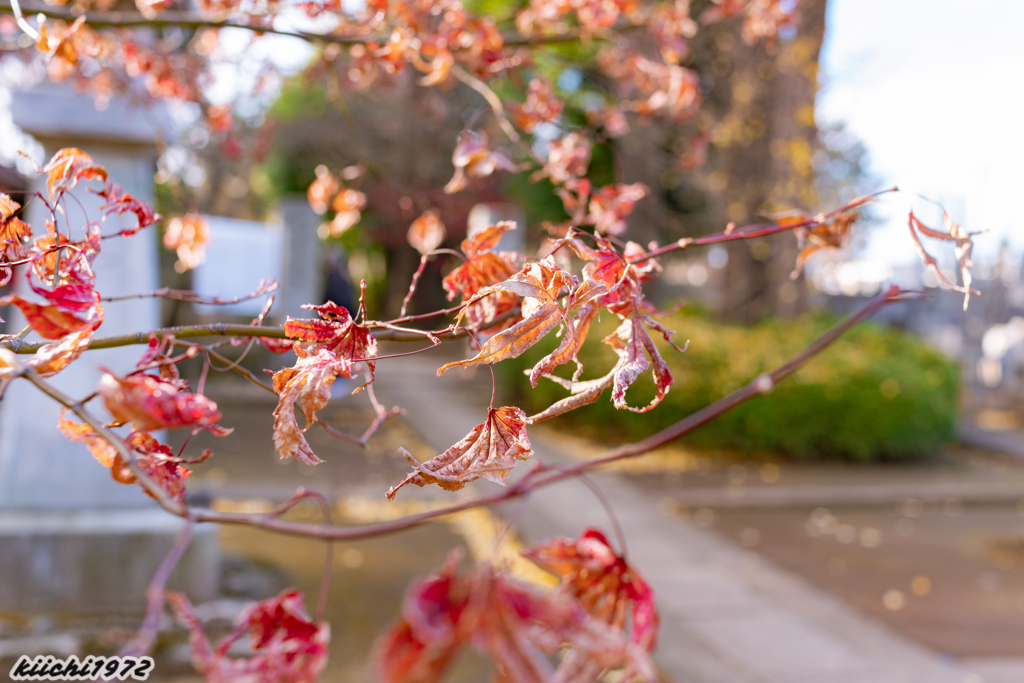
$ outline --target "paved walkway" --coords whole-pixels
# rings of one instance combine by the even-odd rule
[[[680,683],[1019,683],[1024,680],[1024,659],[953,660],[935,653],[850,608],[840,600],[759,558],[690,522],[662,514],[657,507],[660,496],[652,496],[627,478],[609,474],[592,475],[609,499],[625,531],[630,559],[655,588],[662,617],[661,638],[655,659],[669,677]],[[439,451],[458,441],[483,419],[489,397],[490,373],[452,371],[436,379],[437,356],[425,355],[389,360],[388,372],[378,373],[377,393],[385,403],[406,406],[408,422]],[[604,509],[580,482],[565,482],[534,493],[518,525],[521,535],[530,543],[555,535],[576,536],[585,526],[609,527]],[[568,461],[570,457],[539,434],[531,436],[536,456],[547,462]],[[517,503],[509,503],[506,513],[518,514]],[[476,483],[469,485],[483,491],[494,485]]]

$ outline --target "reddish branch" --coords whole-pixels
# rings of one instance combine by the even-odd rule
[[[634,258],[628,259],[628,263],[635,264],[673,252],[696,246],[704,246],[726,242],[759,238],[782,232],[804,228],[811,228],[824,224],[830,219],[865,203],[883,194],[900,191],[898,187],[894,186],[865,197],[858,197],[842,207],[807,220],[782,224],[773,223],[751,224],[738,229],[728,229],[722,232],[698,238],[683,238],[671,244],[652,250]]]

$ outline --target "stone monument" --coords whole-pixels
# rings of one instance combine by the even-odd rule
[[[82,445],[69,443],[57,429],[59,406],[25,381],[14,381],[0,404],[0,612],[47,614],[142,613],[146,587],[154,571],[170,547],[184,522],[158,508],[137,486],[119,485]],[[43,145],[47,159],[61,147],[79,147],[107,169],[111,178],[137,199],[154,202],[155,137],[164,118],[159,110],[144,111],[116,99],[100,112],[88,95],[77,94],[67,87],[48,84],[13,95],[13,121]],[[148,292],[158,287],[157,232],[152,227],[130,238],[105,240],[95,264],[97,290],[105,296]],[[215,597],[219,562],[215,528],[205,525],[197,529],[190,548],[170,582],[200,601]],[[83,397],[95,389],[102,366],[122,374],[134,368],[142,348],[90,350],[51,381],[72,397]],[[145,298],[104,304],[106,317],[97,335],[101,337],[159,327],[159,299]],[[77,239],[87,218],[98,219],[102,200],[80,186],[72,192],[78,201],[67,201],[67,218]],[[36,233],[42,233],[49,212],[41,202],[30,203],[27,218]],[[104,235],[120,229],[117,216],[102,223]],[[19,330],[26,324],[20,315],[13,315],[8,329]],[[28,290],[23,272],[16,274],[14,284],[18,291]],[[30,189],[46,192],[43,176],[38,176]],[[99,401],[89,406],[106,417]]]

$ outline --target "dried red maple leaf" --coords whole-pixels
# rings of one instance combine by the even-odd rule
[[[426,255],[438,248],[444,241],[446,234],[445,227],[437,211],[432,209],[425,212],[412,223],[407,234],[407,238],[410,245],[423,255]]]
[[[642,283],[654,278],[661,268],[653,258],[632,265],[628,260],[642,255],[645,251],[637,243],[627,242],[624,253],[620,253],[611,242],[599,237],[591,236],[597,244],[596,249],[585,244],[580,237],[584,234],[572,229],[566,237],[553,242],[551,254],[564,246],[571,248],[578,257],[587,262],[584,268],[584,284],[591,280],[595,286],[602,285],[608,290],[596,300],[596,305],[622,317],[628,316],[635,312],[652,313],[656,310],[643,299]]]
[[[400,488],[411,483],[421,487],[433,482],[450,491],[461,489],[468,482],[481,478],[504,485],[517,460],[528,460],[533,453],[526,431],[528,421],[524,412],[516,407],[504,407],[497,409],[489,409],[486,421],[476,427],[463,439],[441,454],[421,464],[405,449],[398,450],[412,465],[414,469],[405,479],[387,492],[388,499],[393,499]]]
[[[320,348],[315,354],[307,355],[299,349],[300,356],[294,367],[281,370],[273,375],[274,390],[279,394],[279,402],[274,412],[274,444],[282,459],[293,456],[305,464],[313,465],[323,462],[312,450],[303,434],[313,423],[316,411],[324,407],[330,398],[330,389],[338,374],[349,378],[352,366],[348,359],[338,357],[327,348]],[[306,427],[300,429],[295,416],[294,405],[297,400],[307,420]]]
[[[47,174],[47,187],[51,200],[59,193],[64,192],[76,186],[78,182],[96,179],[107,181],[107,172],[103,167],[95,163],[89,155],[77,148],[65,148],[58,151],[42,170]]]
[[[100,294],[89,285],[76,284],[62,284],[49,291],[34,284],[29,276],[30,286],[35,293],[45,298],[49,303],[44,306],[25,299],[17,294],[11,294],[0,299],[0,305],[13,304],[19,308],[33,330],[46,339],[59,339],[69,334],[97,329],[103,321],[103,308],[100,304]]]
[[[577,539],[555,539],[527,551],[524,555],[561,578],[563,583],[594,616],[624,631],[631,625],[631,642],[640,646],[647,652],[652,652],[656,643],[659,620],[652,589],[627,562],[623,556],[617,555],[604,534],[592,528],[587,530]]]
[[[119,423],[131,423],[136,431],[145,431],[191,427],[206,429],[216,436],[225,436],[233,430],[216,425],[221,416],[214,401],[202,395],[180,390],[179,385],[148,374],[136,374],[121,378],[108,371],[100,379],[98,391],[107,409]]]
[[[981,295],[978,291],[971,288],[972,278],[971,269],[973,265],[972,255],[973,247],[973,236],[984,231],[968,232],[961,226],[953,222],[948,212],[943,212],[943,225],[945,232],[937,231],[924,226],[910,211],[909,224],[910,232],[920,255],[925,264],[945,286],[965,295],[963,309],[967,310],[971,293]],[[925,249],[916,231],[934,239],[955,242],[954,251],[963,284],[959,285],[952,281],[943,273],[936,260]]]
[[[463,241],[461,248],[466,257],[466,261],[454,269],[442,282],[449,301],[461,294],[463,302],[469,302],[484,288],[506,280],[517,272],[520,256],[513,252],[497,252],[495,249],[503,233],[516,228],[516,223],[506,220],[490,227]],[[466,305],[463,317],[468,328],[476,330],[488,330],[490,322],[512,310],[517,304],[517,297],[513,292],[497,291]]]
[[[302,308],[316,311],[321,319],[296,319],[290,318],[282,325],[288,337],[314,346],[303,350],[307,355],[319,349],[326,349],[338,358],[352,363],[365,362],[373,377],[376,367],[377,343],[369,329],[356,323],[347,309],[330,301],[322,305],[305,304]]]
[[[470,644],[492,657],[496,679],[510,683],[593,683],[581,674],[622,667],[648,681],[656,680],[650,659],[643,649],[629,642],[622,631],[589,614],[568,591],[560,590],[545,593],[499,574],[490,565],[480,564],[467,576],[457,575],[458,553],[451,554],[440,575],[420,579],[411,586],[402,605],[401,619],[378,640],[372,657],[377,676],[382,683],[436,683],[464,645]],[[557,668],[548,658],[560,651],[566,653]]]
[[[612,399],[616,408],[629,410],[633,412],[647,412],[659,404],[668,392],[673,382],[673,376],[643,325],[647,324],[655,328],[677,351],[684,352],[686,347],[680,348],[670,341],[673,334],[647,315],[637,314],[632,318],[625,319],[617,330],[603,340],[613,348],[620,358],[608,374],[600,378],[584,381],[572,381],[548,374],[542,375],[571,391],[570,396],[556,402],[540,413],[529,418],[531,423],[543,421],[597,401],[605,389],[612,388]],[[643,372],[653,366],[652,372],[655,385],[655,396],[650,404],[642,408],[633,408],[625,402],[625,392]],[[645,352],[651,359],[645,358]]]
[[[506,280],[480,290],[474,298],[484,298],[496,292],[509,292],[525,299],[522,309],[523,319],[508,329],[499,332],[484,343],[478,355],[473,358],[446,364],[438,370],[438,377],[452,367],[464,367],[484,363],[494,363],[519,356],[562,322],[566,322],[566,335],[573,338],[574,329],[568,321],[566,309],[572,306],[572,296],[565,310],[559,304],[558,299],[563,288],[571,295],[576,289],[576,278],[562,269],[549,257],[541,261],[532,263]]]
[[[203,630],[203,623],[184,594],[168,591],[167,598],[177,617],[189,629],[193,664],[209,683],[235,683],[242,681],[257,683],[314,683],[323,672],[327,664],[330,626],[327,622],[315,622],[306,614],[302,592],[292,589],[250,607],[235,619],[233,630],[213,648]],[[228,657],[229,649],[247,630],[249,634],[253,656],[244,658]]]

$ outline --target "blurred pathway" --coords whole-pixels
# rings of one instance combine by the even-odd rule
[[[751,553],[684,519],[665,515],[659,508],[660,498],[627,478],[613,474],[591,475],[611,502],[625,532],[630,560],[653,585],[662,617],[661,637],[655,659],[668,676],[679,683],[1019,683],[1024,680],[1024,659],[954,659],[933,652],[846,605],[842,601],[762,559],[751,562]],[[490,375],[485,368],[465,371],[453,370],[438,380],[439,355],[426,354],[389,360],[388,372],[378,374],[377,394],[386,405],[398,404],[408,409],[406,419],[426,442],[440,452],[466,435],[483,418],[490,396]],[[599,502],[580,482],[565,482],[533,493],[517,525],[526,542],[535,543],[553,535],[576,536],[588,525],[609,529],[607,517]],[[553,442],[537,429],[530,434],[536,456],[547,462],[570,462],[563,441]],[[513,501],[501,511],[518,517],[521,503]],[[493,484],[475,482],[468,487],[480,493],[493,488]],[[1018,495],[1020,485],[1008,485],[998,496]],[[403,489],[403,494],[418,495],[422,492]]]

